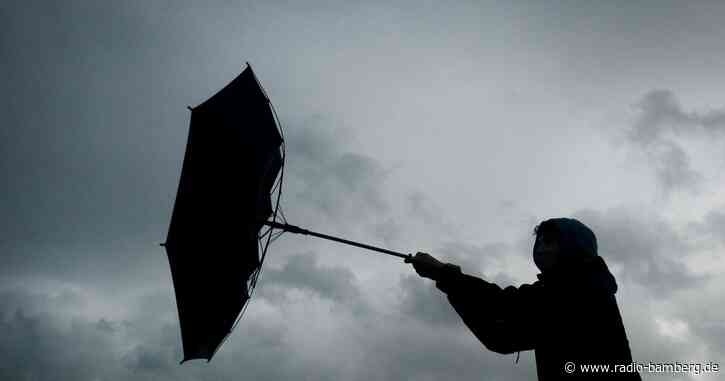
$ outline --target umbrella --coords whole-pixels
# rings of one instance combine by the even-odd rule
[[[191,108],[191,119],[187,144],[177,193],[165,246],[170,266],[178,310],[184,356],[182,362],[193,359],[211,359],[240,318],[254,289],[270,242],[285,231],[319,237],[404,258],[409,255],[301,228],[287,223],[279,207],[284,169],[284,140],[273,106],[248,63],[244,71],[221,90],[197,107]]]

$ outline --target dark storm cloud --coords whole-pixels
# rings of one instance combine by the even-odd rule
[[[637,114],[634,122],[627,132],[627,136],[632,143],[644,150],[652,161],[655,168],[658,183],[667,191],[678,189],[696,189],[703,177],[698,171],[691,166],[689,155],[675,139],[679,136],[694,137],[708,139],[721,139],[725,134],[725,110],[713,110],[705,112],[685,111],[674,93],[668,90],[654,90],[645,94],[636,104]]]
[[[168,357],[165,357],[160,353],[146,346],[140,345],[134,348],[123,356],[121,360],[125,367],[130,369],[137,370],[140,372],[168,372],[173,364]]]
[[[131,299],[144,308],[122,321],[105,318],[96,319],[72,318],[52,308],[58,305],[83,304],[82,295],[68,294],[66,299],[33,294],[21,288],[1,302],[3,313],[0,346],[7,359],[0,366],[2,379],[77,380],[109,379],[114,380],[161,380],[238,379],[241,374],[257,380],[308,379],[337,379],[335,365],[320,367],[300,359],[302,349],[289,347],[280,327],[246,318],[228,341],[209,367],[197,363],[180,366],[181,344],[169,273],[164,251],[156,245],[165,237],[179,175],[189,120],[184,105],[198,103],[238,73],[214,63],[229,46],[218,46],[218,34],[203,34],[205,20],[219,20],[207,6],[194,9],[139,2],[102,4],[89,1],[58,4],[38,2],[11,3],[2,7],[2,66],[10,89],[2,97],[7,108],[0,132],[0,176],[8,181],[1,182],[0,253],[0,278],[21,280],[53,279],[68,282],[81,289],[130,295],[145,287],[157,287],[160,279],[166,287],[157,298]],[[384,210],[387,206],[378,188],[387,174],[375,159],[343,148],[345,142],[336,129],[284,120],[295,127],[287,129],[288,159],[286,197],[291,203],[308,205],[326,218],[355,222]],[[293,257],[281,270],[265,269],[259,281],[270,289],[301,289],[361,314],[368,309],[348,269],[321,267],[314,256]],[[159,324],[159,315],[168,316],[174,324]],[[242,41],[248,34],[237,33]]]
[[[123,283],[139,277],[147,279],[165,272],[164,252],[157,245],[165,236],[178,180],[188,125],[188,113],[183,106],[212,92],[232,76],[210,78],[197,56],[189,66],[179,62],[168,68],[162,66],[172,57],[188,58],[201,36],[182,42],[198,25],[193,23],[175,36],[172,31],[192,17],[184,12],[156,4],[130,3],[103,5],[83,1],[58,4],[38,2],[12,3],[3,8],[3,51],[11,53],[0,58],[13,92],[4,92],[3,102],[8,108],[0,142],[0,174],[2,178],[0,207],[4,212],[0,220],[0,255],[5,262],[0,272],[10,276],[34,273],[54,278]],[[345,150],[334,129],[307,125],[288,130],[288,182],[285,188],[289,203],[308,205],[331,219],[354,221],[383,212],[387,205],[378,188],[386,175],[380,164],[370,157]],[[197,78],[205,78],[203,90],[194,89]]]
[[[437,289],[432,281],[423,279],[416,275],[409,275],[402,278],[400,284],[402,295],[400,307],[400,311],[413,319],[429,323],[435,326],[440,324],[447,325],[455,324],[461,321],[460,318],[449,303],[444,294]]]
[[[64,302],[54,295],[28,292],[21,289],[3,289],[0,293],[0,349],[4,355],[0,366],[0,378],[5,380],[72,381],[114,380],[162,380],[237,379],[241,376],[256,380],[311,379],[334,379],[334,370],[326,367],[315,367],[296,356],[297,350],[285,342],[285,330],[276,323],[247,319],[224,345],[226,350],[217,354],[211,366],[204,361],[193,361],[180,366],[181,352],[178,325],[159,318],[166,313],[140,300],[140,311],[120,320],[86,318],[66,309],[53,309],[51,305]],[[82,295],[73,295],[81,303],[93,302]]]
[[[204,98],[237,73],[219,74],[204,53],[214,46],[201,44],[207,39],[199,22],[210,15],[197,9],[175,9],[159,3],[130,2],[101,5],[91,1],[75,1],[59,4],[37,1],[6,3],[2,8],[2,54],[0,61],[11,91],[2,94],[6,112],[0,138],[0,177],[8,180],[1,183],[0,250],[4,265],[0,271],[8,276],[33,273],[55,278],[121,282],[164,272],[163,251],[157,247],[166,233],[186,140],[188,114],[183,106]],[[291,203],[308,205],[333,220],[357,221],[359,217],[382,214],[388,205],[378,189],[387,174],[375,159],[344,149],[336,130],[319,125],[298,126],[288,130],[288,198]]]
[[[379,336],[361,338],[361,343],[366,349],[364,357],[360,359],[363,369],[355,380],[366,380],[370,379],[390,381],[404,379],[427,380],[437,380],[454,378],[458,380],[531,380],[536,378],[532,352],[521,353],[521,362],[514,364],[515,355],[501,355],[486,350],[470,333],[463,323],[432,327],[419,321],[411,320],[407,315],[402,318],[390,317],[382,329],[383,333]]]
[[[360,362],[352,368],[343,367],[335,347],[326,352],[290,344],[289,334],[306,330],[304,326],[292,327],[272,299],[268,317],[246,316],[211,364],[191,362],[179,367],[181,344],[166,255],[157,245],[166,233],[181,165],[189,120],[183,106],[197,104],[237,74],[244,60],[268,59],[258,70],[273,99],[284,99],[295,86],[312,91],[294,76],[345,70],[360,58],[383,57],[385,65],[370,67],[384,79],[402,65],[386,59],[412,53],[420,57],[449,57],[450,46],[441,53],[434,45],[463,39],[466,46],[478,47],[481,35],[460,30],[450,39],[445,32],[453,25],[483,26],[473,11],[459,24],[458,7],[416,8],[415,18],[405,9],[344,7],[342,19],[328,5],[287,8],[276,3],[263,12],[253,3],[206,4],[132,1],[105,3],[90,1],[29,1],[6,1],[0,8],[0,65],[6,85],[0,140],[0,261],[0,354],[0,380],[187,380],[248,378],[258,380],[315,379],[450,379],[533,380],[533,355],[522,353],[522,363],[514,366],[512,357],[488,353],[450,312],[444,296],[429,283],[410,275],[401,281],[402,311],[375,311],[361,295],[354,274],[344,268],[323,266],[314,255],[293,256],[279,268],[266,268],[260,277],[260,297],[277,290],[300,289],[335,305],[358,306],[350,330],[359,339],[344,346],[357,354],[347,363]],[[315,120],[282,116],[287,128],[288,167],[285,200],[302,218],[291,223],[366,226],[385,241],[394,241],[403,229],[389,210],[393,203],[383,188],[391,172],[377,159],[348,148],[345,132],[325,117]],[[681,129],[708,136],[720,136],[721,112],[689,113],[666,98],[639,105],[643,132],[632,136],[632,143],[651,148],[665,186],[680,187],[697,176],[683,147],[668,141],[667,133],[680,133]],[[692,283],[692,277],[663,245],[657,231],[648,231],[644,238],[609,227],[611,214],[591,212],[605,228],[604,239],[626,241],[609,250],[630,276],[661,292]],[[592,37],[578,30],[596,24],[621,27],[595,9],[588,18],[572,17],[577,23],[560,22],[565,12],[558,7],[542,6],[553,18],[534,20],[537,11],[524,4],[524,19],[493,26],[500,38],[512,42],[528,38],[521,26],[538,23],[568,30],[591,53]],[[497,274],[499,263],[485,258],[506,248],[457,244],[444,245],[439,252],[450,261],[458,261],[471,273]],[[426,196],[414,195],[400,203],[434,235],[443,229],[442,214]],[[585,55],[572,48],[573,62],[602,64],[607,48]],[[72,285],[73,290],[36,291],[44,279]],[[627,36],[640,37],[640,18],[629,12]],[[702,332],[722,342],[722,326],[704,325]],[[529,48],[519,43],[500,56],[515,62],[515,51]],[[324,309],[313,317],[341,323]],[[657,33],[669,42],[663,51],[671,52],[668,33]],[[715,230],[720,217],[713,213],[710,223]],[[4,283],[28,281],[10,290]],[[606,7],[618,18],[621,6]],[[539,32],[532,41],[545,48]],[[642,336],[659,345],[655,334]],[[410,50],[404,46],[421,45],[426,49]],[[651,14],[651,7],[642,7],[640,14]],[[657,271],[643,269],[659,262]],[[504,274],[492,278],[505,283]],[[634,253],[633,247],[651,252]]]
[[[626,279],[637,283],[649,290],[654,296],[666,297],[679,290],[688,289],[700,285],[704,278],[695,274],[685,266],[685,260],[692,248],[687,239],[677,232],[665,220],[641,217],[637,212],[621,208],[617,208],[604,211],[584,210],[574,213],[574,217],[586,224],[594,231],[597,238],[600,255],[608,262],[622,265],[622,274]]]
[[[173,135],[169,126],[187,126],[183,95],[174,71],[158,66],[158,60],[166,63],[170,53],[180,48],[180,41],[140,4],[124,3],[101,4],[90,1],[49,2],[29,1],[3,4],[4,24],[2,65],[11,91],[4,91],[2,103],[6,106],[0,142],[0,177],[7,180],[0,185],[1,232],[0,253],[5,265],[0,271],[5,276],[41,274],[50,278],[123,283],[139,278],[158,277],[158,273],[147,272],[151,258],[164,256],[156,245],[165,234],[175,186],[182,155],[183,134]],[[178,154],[166,155],[162,148],[178,141]]]
[[[659,148],[652,153],[657,157],[656,166],[656,173],[657,179],[661,186],[667,191],[684,188],[696,190],[704,176],[691,167],[689,155],[676,143],[669,141],[663,141],[659,143]]]
[[[3,336],[0,345],[4,355],[3,365],[0,365],[0,377],[5,380],[15,380],[28,379],[49,380],[58,379],[59,375],[68,380],[90,380],[98,373],[108,374],[112,371],[108,366],[108,361],[112,356],[108,353],[109,339],[105,333],[88,326],[77,326],[65,333],[58,331],[52,324],[50,315],[38,316],[28,316],[18,311],[3,320],[0,324],[0,332]],[[78,348],[88,352],[79,354]]]
[[[286,161],[286,172],[289,176],[286,183],[287,195],[287,202],[296,203],[323,213],[324,216],[337,222],[361,220],[380,215],[390,207],[381,189],[388,173],[377,160],[367,155],[347,151],[344,147],[344,130],[329,127],[325,118],[315,118],[304,123],[295,124],[285,130],[287,152]]]
[[[705,216],[702,223],[696,225],[696,229],[702,233],[710,235],[713,238],[721,243],[725,243],[725,210],[719,209],[709,211]]]
[[[366,303],[361,294],[354,274],[345,267],[327,267],[318,263],[317,256],[311,252],[291,256],[281,269],[265,268],[260,278],[261,296],[269,295],[275,285],[286,290],[297,289],[313,292],[322,298],[328,299],[342,305],[346,305],[363,310]]]
[[[160,114],[166,113],[166,104],[152,101],[161,97],[165,85],[153,80],[166,80],[147,65],[162,48],[161,39],[168,36],[151,20],[144,18],[132,5],[116,4],[103,6],[93,2],[68,2],[61,4],[33,1],[22,4],[11,2],[8,12],[13,15],[6,27],[13,38],[4,47],[13,53],[4,56],[11,92],[3,95],[3,104],[8,106],[0,159],[0,176],[10,179],[0,205],[6,212],[1,223],[12,239],[59,244],[81,240],[85,242],[105,242],[121,236],[138,235],[155,230],[154,209],[146,206],[166,203],[164,192],[152,192],[174,175],[163,169],[170,162],[159,151]]]
[[[722,358],[725,353],[725,324],[720,316],[708,316],[708,318],[703,318],[701,314],[697,316],[690,316],[691,326],[695,331],[707,344],[712,358]],[[696,311],[701,313],[701,311]]]
[[[685,111],[674,93],[669,90],[658,89],[646,93],[636,104],[639,114],[629,135],[632,140],[644,146],[650,145],[664,138],[668,132],[686,135],[691,134],[709,134],[713,137],[722,137],[725,132],[725,110],[714,110],[706,112]]]
[[[423,218],[424,222],[444,232],[452,230],[445,223],[441,223],[442,215],[421,192],[413,192],[409,199],[397,200],[389,195],[386,182],[394,170],[385,167],[376,158],[348,149],[348,143],[354,137],[350,130],[330,126],[330,120],[321,116],[314,116],[284,129],[287,153],[282,208],[298,212],[288,216],[301,225],[319,226],[323,229],[340,234],[355,228],[363,228],[372,241],[381,240],[386,245],[397,245],[404,226],[393,213],[395,203],[401,203],[414,218]]]
[[[236,379],[242,375],[246,378],[264,380],[305,379],[340,379],[342,372],[335,364],[341,364],[335,353],[323,354],[327,361],[323,364],[305,358],[303,348],[295,348],[286,338],[290,328],[285,318],[278,322],[246,318],[211,364],[196,360],[179,367],[180,351],[177,324],[164,323],[165,319],[159,319],[154,296],[138,302],[138,311],[123,320],[89,319],[52,309],[52,295],[12,290],[0,293],[3,308],[0,322],[1,346],[6,355],[0,369],[3,379],[19,379],[91,381],[100,377],[110,380],[169,380]],[[513,364],[513,357],[489,353],[470,336],[462,322],[453,319],[441,329],[419,324],[419,320],[404,314],[358,314],[346,335],[351,345],[364,350],[352,369],[348,369],[343,378],[355,380],[385,380],[443,378],[454,368],[460,380],[478,380],[484,373],[490,380],[524,380],[533,377],[533,368],[525,363],[528,356],[525,352],[519,365]],[[71,298],[82,304],[89,301],[80,294]],[[374,329],[378,334],[370,335],[369,329]],[[55,303],[63,303],[67,296]]]
[[[155,325],[153,336],[145,337],[145,345],[159,346],[155,352],[140,352],[141,346],[127,350],[124,346],[128,340],[139,334],[122,322],[112,322],[105,319],[89,320],[63,312],[68,310],[53,309],[51,304],[64,303],[58,297],[40,293],[31,293],[18,289],[11,289],[0,292],[1,315],[0,320],[0,345],[4,359],[0,368],[0,377],[5,380],[93,380],[101,376],[116,380],[133,378],[152,379],[153,373],[168,367],[172,364],[173,347],[167,345],[170,339],[176,339],[176,327],[165,328],[152,321],[145,323]],[[74,299],[83,299],[82,295],[74,295]]]
[[[0,244],[1,255],[4,265],[0,269],[0,277],[6,279],[18,278],[49,279],[71,282],[80,286],[99,288],[110,290],[118,288],[125,290],[130,285],[158,284],[160,282],[171,285],[171,277],[165,252],[158,244],[158,240],[138,243],[112,242],[103,243],[63,242],[58,244],[29,242]]]
[[[625,320],[625,327],[634,362],[680,362],[690,359],[694,361],[711,361],[719,357],[707,354],[702,357],[694,354],[702,349],[702,342],[695,337],[672,337],[672,332],[663,331],[659,323],[662,317],[671,318],[667,313],[663,315],[653,311],[652,304],[639,303],[639,299],[636,303],[620,304],[620,310]],[[682,380],[681,374],[673,373],[661,373],[656,375],[657,379]],[[654,378],[645,373],[641,373],[642,379]],[[647,298],[647,295],[639,295],[640,298]]]

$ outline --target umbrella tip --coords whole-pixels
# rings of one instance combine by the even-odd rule
[[[160,246],[165,247],[166,245],[166,244],[164,241],[163,243],[159,243]]]
[[[190,106],[188,105],[186,106],[188,110],[193,111],[193,108]]]

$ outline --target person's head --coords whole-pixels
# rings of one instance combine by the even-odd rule
[[[533,250],[533,258],[536,265],[542,272],[547,272],[562,265],[574,265],[578,262],[584,262],[597,256],[597,244],[595,235],[589,228],[578,220],[567,218],[556,218],[543,221],[535,227],[534,232],[536,239]]]
[[[535,241],[533,249],[533,260],[540,271],[545,272],[554,268],[558,262],[560,255],[559,234],[554,224],[544,221],[534,228]]]

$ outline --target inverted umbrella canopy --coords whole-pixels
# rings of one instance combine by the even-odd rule
[[[251,68],[248,64],[244,71],[229,84],[202,104],[192,109],[190,128],[180,181],[165,246],[171,270],[179,316],[184,355],[182,362],[193,359],[210,359],[232,329],[248,300],[264,257],[264,247],[260,251],[260,231],[269,217],[276,213],[276,204],[273,209],[271,192],[283,163],[282,139],[269,100],[257,80]]]
[[[179,185],[165,246],[171,270],[179,316],[184,356],[182,362],[193,359],[211,359],[243,313],[260,273],[269,243],[283,232],[288,232],[313,236],[402,258],[411,258],[411,254],[405,254],[301,228],[287,223],[279,208],[284,164],[284,141],[272,105],[248,64],[246,69],[229,84],[202,104],[192,109],[190,128]],[[282,222],[277,221],[278,209]],[[279,232],[273,236],[273,229]]]

